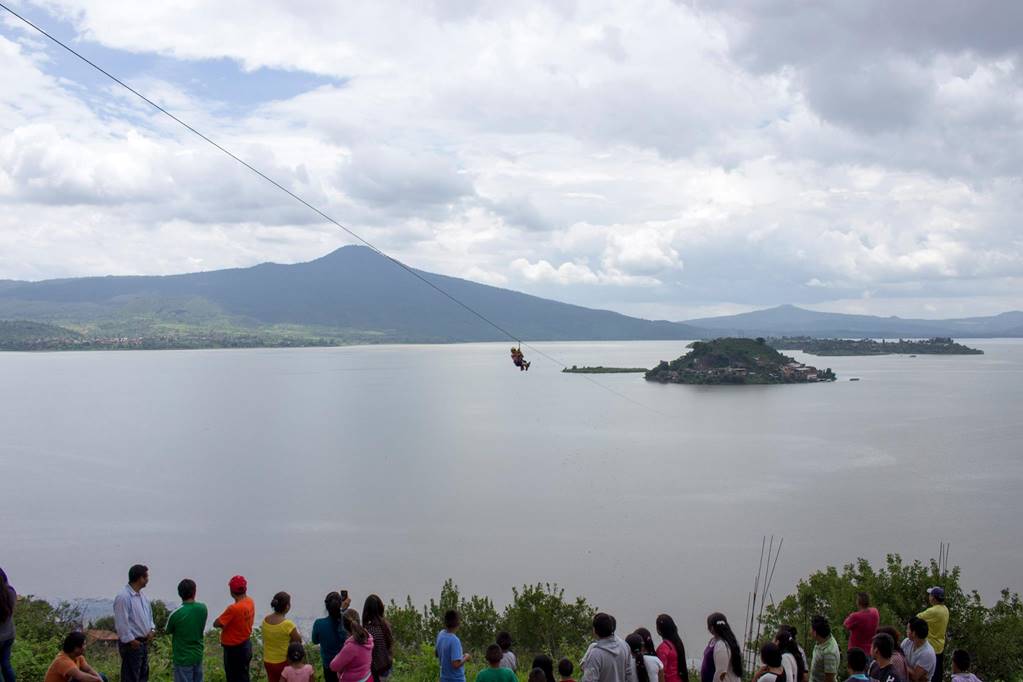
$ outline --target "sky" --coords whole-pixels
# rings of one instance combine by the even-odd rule
[[[922,317],[981,315],[1023,308],[1023,3],[946,0],[807,3],[800,0],[585,2],[355,2],[231,0],[147,3],[124,0],[3,1],[389,253],[415,267],[635,316],[677,320],[791,303],[822,310]],[[0,20],[0,280],[113,274],[161,274],[310,260],[354,240],[5,14]]]

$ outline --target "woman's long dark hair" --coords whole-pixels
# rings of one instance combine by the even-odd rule
[[[15,605],[15,599],[13,591],[8,582],[7,574],[0,568],[0,623],[5,622],[12,617]]]
[[[380,647],[385,648],[389,653],[393,646],[393,635],[389,624],[385,617],[385,609],[384,604],[381,598],[375,594],[371,594],[365,599],[362,615],[362,621],[364,627],[374,626],[379,627],[382,633],[384,641],[378,643],[376,636],[374,640],[374,648]]]
[[[780,628],[775,637],[775,641],[783,654],[787,653],[793,656],[796,662],[797,668],[797,681],[802,680],[805,672],[805,665],[797,643],[787,628]]]
[[[533,659],[532,666],[533,669],[539,668],[544,671],[547,682],[555,682],[555,679],[553,671],[553,662],[552,658],[544,654],[540,654]]]
[[[742,653],[736,638],[725,617],[721,612],[714,612],[707,617],[707,625],[710,632],[716,637],[724,642],[728,646],[730,654],[730,664],[733,673],[741,679],[743,675]]]
[[[686,657],[685,648],[679,634],[677,626],[672,617],[666,614],[660,614],[656,620],[656,629],[658,634],[663,640],[667,641],[674,647],[677,659],[678,675],[683,682],[689,682],[688,662]]]
[[[625,641],[629,648],[635,663],[636,675],[638,682],[651,682],[644,659],[644,643],[641,635],[635,632],[626,636]]]
[[[644,655],[656,655],[656,652],[652,636],[649,630],[644,627],[639,627],[634,632],[642,638],[644,647]]]
[[[385,625],[384,615],[385,607],[380,597],[374,594],[370,594],[365,600],[362,612],[362,622],[364,626],[373,625]]]
[[[342,623],[344,617],[343,610],[343,600],[340,594],[336,591],[332,591],[326,595],[324,603],[328,616],[336,625]]]

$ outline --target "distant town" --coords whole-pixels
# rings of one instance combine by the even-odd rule
[[[894,340],[819,338],[802,336],[794,337],[769,338],[767,344],[778,350],[799,350],[813,355],[824,356],[853,356],[857,355],[916,354],[967,355],[983,354],[983,351],[960,344],[948,337],[938,337],[921,340],[912,340],[902,339]]]

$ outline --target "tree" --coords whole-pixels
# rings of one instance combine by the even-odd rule
[[[513,600],[506,608],[500,620],[500,629],[508,631],[513,637],[521,651],[529,653],[546,652],[556,659],[566,653],[581,650],[589,640],[592,627],[592,620],[595,610],[584,598],[578,597],[573,601],[565,601],[564,590],[556,584],[538,583],[534,585],[524,585],[521,590],[513,588]]]
[[[405,648],[417,648],[427,640],[423,613],[412,602],[411,597],[407,596],[404,605],[399,605],[392,599],[386,610],[386,616],[390,624],[395,642]]]

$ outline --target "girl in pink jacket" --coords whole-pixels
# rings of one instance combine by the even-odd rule
[[[330,669],[339,674],[339,682],[366,682],[371,676],[371,669],[373,645],[373,637],[360,625],[358,613],[348,609],[345,613],[345,627],[349,634],[341,650],[330,663]]]

